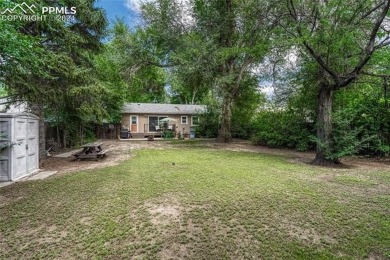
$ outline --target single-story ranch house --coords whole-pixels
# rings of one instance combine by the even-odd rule
[[[161,134],[162,128],[167,128],[173,130],[177,135],[180,131],[184,136],[188,135],[191,127],[197,125],[199,119],[198,115],[206,111],[206,105],[193,105],[171,104],[141,103],[128,103],[124,105],[122,112],[122,127],[131,131],[132,136],[143,137],[151,135],[149,134],[157,135]],[[169,120],[164,120],[166,118]]]

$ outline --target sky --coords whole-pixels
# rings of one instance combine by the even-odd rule
[[[140,5],[142,0],[97,0],[95,6],[103,8],[106,12],[107,18],[111,26],[117,18],[124,18],[125,23],[127,23],[132,29],[136,25],[139,18]]]

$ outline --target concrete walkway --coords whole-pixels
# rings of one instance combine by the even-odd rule
[[[58,172],[56,171],[40,171],[42,172],[38,172],[38,173],[28,177],[24,180],[22,181],[29,180],[42,180]]]
[[[34,180],[42,180],[58,172],[56,171],[41,171],[37,173],[30,176],[25,177],[16,181],[0,182],[0,188],[10,185],[14,183],[27,181]]]
[[[0,182],[0,188],[7,186],[14,183],[15,182]]]

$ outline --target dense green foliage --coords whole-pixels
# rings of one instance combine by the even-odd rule
[[[44,117],[48,123],[60,127],[65,132],[72,134],[71,138],[78,136],[83,139],[83,127],[86,123],[102,121],[109,113],[108,104],[112,104],[112,98],[107,98],[111,93],[107,88],[96,80],[93,56],[102,49],[101,39],[107,24],[103,11],[94,7],[94,0],[83,1],[79,0],[72,1],[41,1],[35,5],[38,11],[43,6],[51,6],[66,7],[73,6],[77,7],[77,12],[66,21],[55,18],[54,13],[45,19],[33,21],[2,21],[1,27],[0,48],[0,56],[2,60],[0,78],[6,89],[10,99],[26,102],[31,112],[37,114],[40,118],[40,152],[41,156],[45,155],[45,138]],[[15,3],[3,2],[2,7],[12,7]]]
[[[335,101],[335,112],[334,116],[335,128],[335,132],[334,136],[335,140],[337,154],[334,155],[339,157],[356,153],[360,153],[374,155],[389,155],[390,149],[390,111],[389,107],[385,105],[382,86],[378,84],[376,85],[364,84],[364,86],[355,86],[338,94]]]
[[[314,148],[313,138],[314,136],[314,126],[312,122],[306,122],[307,119],[292,110],[283,111],[273,110],[265,110],[258,113],[252,124],[252,128],[253,130],[251,138],[254,143],[260,145],[267,145],[273,147],[285,147],[294,148],[298,150],[303,151]]]
[[[149,43],[151,36],[141,28],[131,31],[127,25],[121,20],[117,20],[113,29],[111,42],[107,43],[108,49],[108,56],[115,65],[113,69],[115,69],[114,75],[116,75],[121,82],[120,83],[123,87],[119,90],[122,94],[124,101],[139,102],[159,102],[163,103],[167,101],[165,92],[166,74],[163,69],[158,66],[152,66],[157,62],[154,53],[155,47]],[[102,72],[103,77],[107,73],[104,69]]]
[[[122,20],[117,20],[111,30],[107,30],[107,23],[103,10],[94,7],[95,0],[56,1],[57,6],[73,5],[79,8],[74,20],[67,22],[54,19],[33,22],[23,21],[12,22],[4,21],[0,24],[0,82],[4,88],[0,88],[0,96],[8,95],[12,100],[27,101],[32,111],[46,118],[47,125],[57,128],[57,141],[73,145],[94,137],[93,125],[103,123],[120,123],[123,102],[144,102],[205,104],[210,107],[198,125],[198,136],[217,137],[222,141],[230,141],[231,137],[251,139],[257,144],[291,147],[300,150],[317,148],[317,162],[337,162],[338,158],[353,154],[388,155],[390,151],[389,112],[387,98],[389,43],[388,33],[382,22],[389,4],[382,0],[358,1],[353,5],[348,1],[281,0],[272,2],[262,1],[213,0],[209,1],[199,0],[182,3],[172,0],[147,1],[141,6],[143,24],[132,29]],[[260,81],[272,82],[278,94],[267,100],[259,90]],[[13,3],[1,1],[0,8],[12,7]],[[284,64],[287,56],[295,60],[289,65]],[[41,1],[39,5],[51,5],[53,1]]]
[[[332,139],[335,145],[333,153],[326,155],[330,158],[338,158],[354,154],[361,154],[377,156],[385,156],[389,155],[390,149],[390,127],[389,129],[390,110],[385,101],[383,87],[380,80],[376,80],[373,84],[364,83],[356,84],[350,88],[341,91],[335,95],[333,122],[334,131]],[[309,99],[310,93],[306,92],[300,92],[296,96],[292,96],[289,101],[286,109],[276,108],[269,108],[258,112],[256,117],[252,122],[252,139],[255,144],[283,147],[288,147],[300,150],[313,149],[318,141],[315,137],[315,104],[308,104],[303,101]]]
[[[358,135],[359,130],[354,130],[355,134],[351,134],[350,138],[335,139],[338,133],[333,133],[334,125],[332,115],[334,94],[341,89],[348,87],[362,77],[365,71],[373,68],[372,58],[377,51],[389,45],[390,41],[389,32],[385,26],[390,6],[390,2],[385,0],[359,0],[351,2],[347,1],[322,1],[301,0],[297,1],[285,1],[282,8],[287,15],[287,19],[283,18],[281,24],[289,38],[307,55],[306,62],[315,64],[314,74],[316,81],[312,85],[317,95],[316,126],[317,153],[314,163],[321,164],[339,164],[338,157],[348,154],[360,144],[355,143],[344,146],[352,141],[354,135]],[[345,147],[345,152],[339,153],[340,146]],[[339,120],[339,126],[347,124]]]
[[[155,2],[144,5],[142,14],[146,24],[145,32],[149,35],[147,43],[152,43],[155,48],[150,53],[149,64],[169,67],[173,98],[174,102],[196,103],[207,97],[212,92],[220,108],[219,137],[220,141],[230,141],[232,136],[232,111],[233,107],[247,87],[248,83],[252,78],[251,69],[262,61],[268,50],[273,26],[269,21],[268,12],[274,6],[266,1],[248,1],[244,2],[233,0],[223,1],[219,0],[209,1],[198,0],[183,5],[176,1],[166,0],[160,0]],[[252,87],[258,85],[252,81]],[[259,4],[263,8],[258,8]]]
[[[252,122],[255,117],[256,117],[258,110],[266,101],[265,95],[259,91],[257,84],[257,78],[251,77],[247,77],[241,85],[241,87],[238,91],[237,96],[234,103],[232,107],[232,124],[231,133],[234,138],[238,138],[249,139],[252,135],[254,129]]]
[[[220,111],[216,105],[208,105],[208,107],[207,111],[201,114],[199,124],[196,128],[196,136],[206,138],[216,138],[218,135]]]

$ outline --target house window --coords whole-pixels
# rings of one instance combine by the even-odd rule
[[[137,124],[137,116],[131,116],[131,124],[133,125]]]
[[[192,120],[191,123],[192,126],[195,126],[199,124],[199,117],[197,116],[192,116],[191,119]]]
[[[181,124],[187,124],[188,118],[187,116],[181,116]]]

